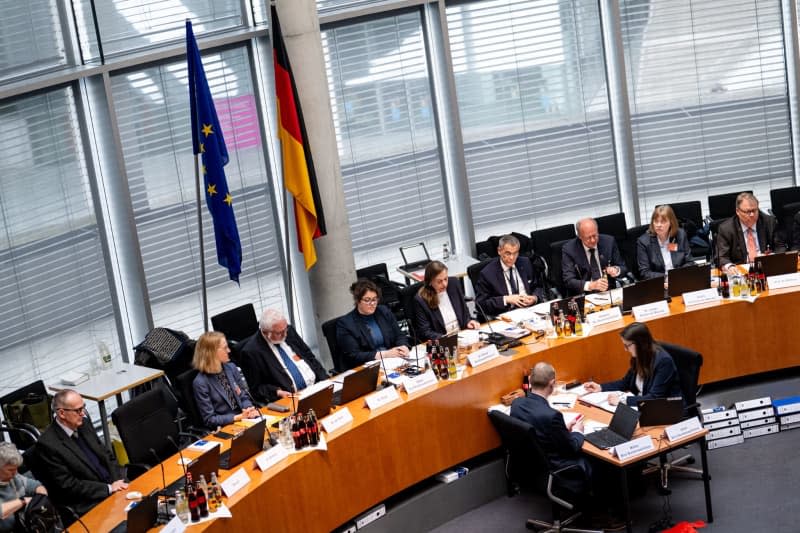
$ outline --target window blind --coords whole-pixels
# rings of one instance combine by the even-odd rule
[[[55,0],[28,0],[23,2],[3,2],[0,20],[0,82],[28,74],[65,65],[66,61],[60,24],[57,17],[58,13]]]

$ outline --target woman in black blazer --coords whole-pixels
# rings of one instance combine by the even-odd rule
[[[676,216],[669,205],[656,206],[653,212],[648,230],[637,240],[637,260],[640,277],[644,279],[648,279],[665,275],[669,269],[681,267],[692,260],[689,244],[685,231],[679,227]]]
[[[476,321],[471,319],[458,278],[448,278],[448,270],[446,265],[439,261],[431,261],[425,269],[424,283],[415,297],[413,303],[416,331],[421,341],[438,338],[461,329],[477,329],[481,325]]]
[[[369,280],[361,279],[351,285],[350,291],[354,298],[355,308],[337,321],[336,331],[337,343],[347,369],[353,368],[367,362],[385,357],[401,357],[409,354],[408,338],[402,333],[392,312],[385,306],[379,304],[381,293],[376,284]]]

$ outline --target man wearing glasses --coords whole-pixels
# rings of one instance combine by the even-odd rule
[[[318,381],[327,378],[327,373],[312,351],[288,322],[281,312],[273,309],[268,309],[263,312],[259,322],[259,331],[243,341],[241,351],[241,362],[242,370],[250,386],[252,394],[258,401],[269,402],[292,395],[292,393],[302,390]]]
[[[127,489],[128,485],[124,480],[120,468],[110,453],[100,442],[90,422],[86,418],[84,399],[74,390],[67,389],[57,392],[52,401],[54,420],[42,434],[35,446],[34,453],[34,474],[45,484],[50,498],[62,513],[64,524],[72,523],[76,518],[70,514],[63,512],[63,507],[68,506],[78,515],[83,515],[112,493]]]
[[[498,258],[485,266],[480,273],[476,289],[476,299],[482,311],[493,316],[518,308],[531,306],[544,300],[544,294],[541,287],[535,286],[533,267],[529,258],[520,255],[520,242],[514,235],[505,235],[500,238],[498,245]]]
[[[736,199],[736,215],[722,222],[719,226],[716,239],[718,263],[721,269],[733,274],[735,265],[754,261],[755,257],[762,255],[768,251],[773,252],[785,252],[785,245],[779,240],[776,230],[776,222],[775,218],[759,210],[759,202],[753,194],[746,192],[741,192]]]

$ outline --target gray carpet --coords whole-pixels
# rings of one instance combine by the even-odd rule
[[[790,431],[746,440],[744,444],[708,451],[714,521],[699,532],[750,533],[758,532],[781,533],[800,533],[800,502],[797,495],[800,485],[800,428]],[[438,533],[477,533],[526,531],[525,522],[528,517],[549,518],[550,507],[545,497],[523,494],[512,498],[502,497],[458,517],[433,530]],[[635,532],[648,532],[650,524],[664,516],[664,506],[669,503],[673,522],[706,520],[702,481],[676,476],[670,479],[672,494],[668,500],[655,492],[655,479],[649,484],[646,494],[631,501]],[[701,392],[699,399],[705,407],[730,404],[737,401],[766,396],[777,398],[800,394],[800,378],[793,371],[791,376],[742,385],[723,387]],[[690,450],[700,463],[697,447],[693,445]]]

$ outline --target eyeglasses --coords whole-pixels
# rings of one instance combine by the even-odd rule
[[[58,408],[61,410],[65,411],[78,413],[78,414],[86,412],[86,408],[84,404],[83,406],[76,408]]]
[[[630,348],[632,346],[634,346],[634,343],[630,342],[623,342],[624,347],[626,350]]]
[[[738,209],[740,212],[748,216],[750,216],[754,215],[758,213],[758,208],[754,209],[747,210],[739,209]]]
[[[287,333],[288,331],[288,325],[287,327],[281,330],[277,330],[267,331],[266,333],[269,335],[277,336],[281,336]]]
[[[378,298],[362,298],[360,301],[365,304],[370,305],[377,304],[379,300]]]

